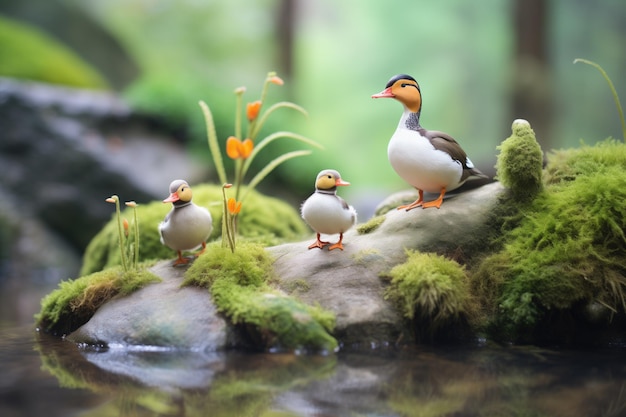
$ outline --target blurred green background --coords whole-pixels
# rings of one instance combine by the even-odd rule
[[[422,124],[427,128],[447,131],[460,142],[480,169],[492,173],[497,145],[510,134],[511,120],[524,117],[531,122],[545,151],[554,148],[577,146],[581,139],[590,144],[610,136],[621,138],[620,124],[610,91],[598,72],[588,66],[572,63],[575,58],[586,58],[600,63],[612,78],[621,97],[626,100],[626,3],[622,0],[485,0],[480,2],[407,0],[374,1],[360,0],[2,0],[0,14],[0,75],[118,91],[139,109],[159,114],[177,129],[192,155],[207,162],[207,179],[215,180],[198,100],[205,100],[213,110],[221,141],[233,133],[235,99],[233,89],[246,85],[245,101],[257,100],[266,72],[274,70],[286,81],[285,86],[270,88],[269,101],[288,99],[308,109],[309,118],[285,109],[264,130],[294,130],[322,143],[326,149],[284,164],[260,189],[269,194],[301,199],[311,193],[314,177],[322,168],[337,168],[351,184],[341,194],[367,212],[389,193],[408,188],[387,163],[386,146],[400,116],[401,105],[391,100],[371,100],[371,94],[381,91],[392,74],[405,73],[415,76],[423,90]],[[303,146],[283,140],[269,147],[259,165],[283,152]],[[69,61],[76,74],[62,68]],[[71,77],[55,77],[58,72]]]

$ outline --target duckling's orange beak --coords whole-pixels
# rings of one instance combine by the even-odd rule
[[[338,178],[335,183],[336,186],[346,186],[350,185],[350,183],[342,180],[341,178]]]
[[[175,193],[171,193],[169,197],[163,200],[163,203],[175,202],[179,200],[180,198],[176,192]]]
[[[392,87],[389,87],[377,94],[372,95],[371,97],[374,98],[393,98],[396,96],[392,93],[391,88]]]

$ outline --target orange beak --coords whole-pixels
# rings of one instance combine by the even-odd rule
[[[396,96],[392,93],[391,88],[392,87],[389,87],[377,94],[372,95],[371,97],[374,98],[393,98]]]
[[[336,181],[335,185],[338,186],[346,186],[350,185],[350,183],[342,180],[341,178],[338,178]]]
[[[169,194],[171,195],[167,198],[163,200],[163,203],[174,202],[178,201],[180,199],[177,193],[176,192],[171,194]]]

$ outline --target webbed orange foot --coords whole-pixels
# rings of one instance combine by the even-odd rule
[[[308,247],[308,249],[310,249],[317,248],[322,249],[326,246],[330,244],[330,242],[323,241],[319,238],[321,237],[319,233],[317,233],[317,238],[315,242]]]

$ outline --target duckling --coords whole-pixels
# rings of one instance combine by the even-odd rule
[[[206,241],[211,233],[212,229],[212,218],[210,213],[206,208],[195,205],[192,201],[192,190],[188,183],[184,180],[179,179],[171,182],[169,189],[170,193],[169,197],[163,200],[163,203],[172,203],[173,207],[158,227],[161,243],[178,252],[178,259],[173,263],[174,266],[189,263],[189,258],[182,257],[182,251],[188,251],[196,248],[202,246],[201,250],[195,254],[196,257],[203,253],[206,248]]]
[[[357,215],[355,209],[347,204],[343,199],[336,194],[337,187],[350,185],[350,183],[342,180],[340,174],[335,170],[327,169],[322,171],[317,175],[315,183],[315,191],[308,199],[304,201],[301,207],[301,214],[306,223],[317,233],[317,238],[315,242],[308,247],[308,249],[317,248],[322,249],[329,244],[328,250],[338,249],[343,250],[343,234],[355,224]],[[339,234],[339,241],[332,245],[328,242],[321,240],[321,233],[326,234]]]
[[[396,130],[392,136],[388,145],[388,158],[392,166],[399,176],[418,190],[419,198],[410,204],[398,206],[398,210],[403,209],[407,211],[420,206],[424,208],[433,207],[440,208],[446,192],[456,189],[472,178],[488,178],[476,168],[456,140],[444,132],[427,130],[420,126],[420,116],[422,108],[422,97],[420,87],[414,78],[405,74],[400,74],[391,78],[382,92],[372,95],[372,98],[394,98],[403,104],[404,110]],[[423,191],[440,194],[434,201],[424,202],[423,197]]]

